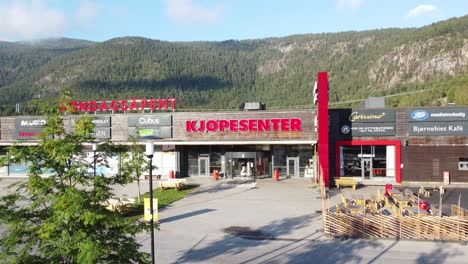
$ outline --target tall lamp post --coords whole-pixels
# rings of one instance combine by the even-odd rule
[[[151,256],[152,262],[153,264],[155,263],[154,240],[154,225],[153,204],[153,191],[152,170],[152,161],[154,153],[154,146],[153,142],[146,142],[146,156],[148,157],[149,161],[149,182],[150,202],[150,218],[151,238]]]
[[[92,144],[93,158],[94,163],[93,161],[94,175],[94,179],[96,176],[96,157],[97,145],[98,144],[94,143]]]

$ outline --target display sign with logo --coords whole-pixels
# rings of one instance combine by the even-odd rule
[[[41,128],[30,128],[28,129],[16,129],[15,134],[15,139],[20,140],[35,140],[39,139],[39,136],[44,134],[44,130]]]
[[[408,134],[412,136],[442,136],[447,135],[445,136],[454,135],[468,135],[468,122],[419,122],[417,123],[410,123],[408,126]]]
[[[93,119],[92,122],[95,126],[96,127],[110,127],[111,125],[111,117],[109,116],[92,116]],[[71,126],[75,125],[74,124],[80,117],[76,116],[78,117],[72,117],[68,120],[70,121],[69,124]]]
[[[46,118],[40,117],[36,117],[34,118],[15,118],[15,127],[18,128],[37,128],[41,127],[41,128],[45,126],[47,122]]]
[[[169,126],[164,126],[160,127],[143,127],[139,128],[135,127],[130,127],[129,130],[129,136],[137,138],[151,137],[166,138],[171,138],[172,136],[172,128]]]
[[[381,110],[375,109],[369,110],[365,109],[367,110],[352,110],[351,114],[349,115],[348,120],[353,123],[391,123],[395,122],[395,110]]]
[[[110,139],[111,137],[111,131],[110,127],[95,127],[93,133],[91,133],[94,138],[99,139]]]
[[[342,125],[340,129],[340,133],[343,135],[356,136],[390,136],[395,135],[395,124],[376,124],[356,124],[354,123],[350,125]]]
[[[138,127],[159,126],[171,126],[172,124],[172,115],[146,115],[142,116],[129,116],[128,119],[128,126],[131,127]]]
[[[468,121],[468,108],[457,107],[451,108],[437,108],[419,109],[413,110],[409,112],[409,118],[410,122],[421,122],[444,121]]]

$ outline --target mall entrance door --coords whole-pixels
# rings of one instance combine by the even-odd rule
[[[361,158],[361,171],[362,179],[365,180],[372,180],[373,176],[372,174],[373,170],[372,166],[373,162],[373,160],[371,157]]]
[[[209,160],[209,156],[199,156],[198,161],[198,175],[201,176],[210,176],[210,169],[209,164],[210,166]]]
[[[256,177],[256,169],[257,165],[256,160],[256,152],[226,152],[225,157],[226,155],[226,175],[228,178],[241,177]]]
[[[287,157],[287,166],[286,171],[287,177],[299,177],[299,157]]]

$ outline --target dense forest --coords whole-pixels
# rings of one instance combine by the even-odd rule
[[[357,106],[368,96],[387,96],[387,106],[392,107],[445,105],[451,102],[461,105],[468,105],[468,16],[443,21],[419,28],[399,29],[394,28],[368,31],[295,35],[286,37],[249,40],[230,40],[219,42],[171,42],[134,37],[115,38],[101,43],[70,39],[59,39],[28,43],[0,42],[0,112],[5,115],[14,114],[14,103],[22,103],[23,114],[36,112],[36,102],[54,98],[63,89],[70,90],[76,100],[97,99],[156,98],[177,97],[177,109],[185,111],[200,109],[238,109],[242,103],[256,101],[265,103],[268,109],[312,108],[312,88],[318,71],[329,71],[330,85],[330,105],[335,108]]]

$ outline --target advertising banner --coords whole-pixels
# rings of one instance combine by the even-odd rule
[[[111,131],[110,127],[95,127],[94,129],[94,133],[92,133],[92,136],[97,139],[110,139],[111,137]]]
[[[41,128],[31,128],[27,129],[16,129],[15,132],[15,139],[20,140],[36,140],[40,138],[37,136],[44,134],[44,130]]]
[[[45,126],[47,122],[46,118],[42,117],[25,117],[23,118],[15,118],[15,127],[18,128],[41,128]]]
[[[93,119],[92,122],[95,126],[96,127],[110,127],[111,125],[111,117],[109,116],[92,116]],[[73,126],[76,120],[77,120],[81,117],[75,116],[77,117],[70,117],[68,125],[71,126]]]
[[[468,122],[420,122],[418,123],[410,123],[408,126],[408,134],[412,136],[440,136],[463,135],[468,135]]]
[[[395,135],[395,124],[376,124],[358,124],[354,123],[350,125],[342,125],[340,129],[340,133],[343,135],[350,136],[390,136]]]
[[[143,127],[139,128],[133,127],[129,127],[129,136],[137,138],[152,137],[167,138],[171,138],[172,136],[172,128],[169,126],[162,126],[160,127]]]
[[[375,109],[369,110],[365,109],[367,110],[352,110],[350,116],[349,114],[348,121],[349,121],[353,123],[394,123],[395,121],[395,110],[389,110]]]
[[[468,108],[456,107],[451,107],[447,108],[429,108],[419,109],[413,110],[409,112],[409,122],[417,122],[450,121],[468,121]]]
[[[153,214],[153,221],[156,222],[158,221],[158,199],[154,198],[153,199],[153,212],[151,212],[150,203],[150,198],[144,198],[144,221],[150,221]]]
[[[172,124],[172,115],[168,114],[162,114],[158,115],[129,116],[128,119],[128,126],[131,127],[144,127],[165,126],[171,126]]]

